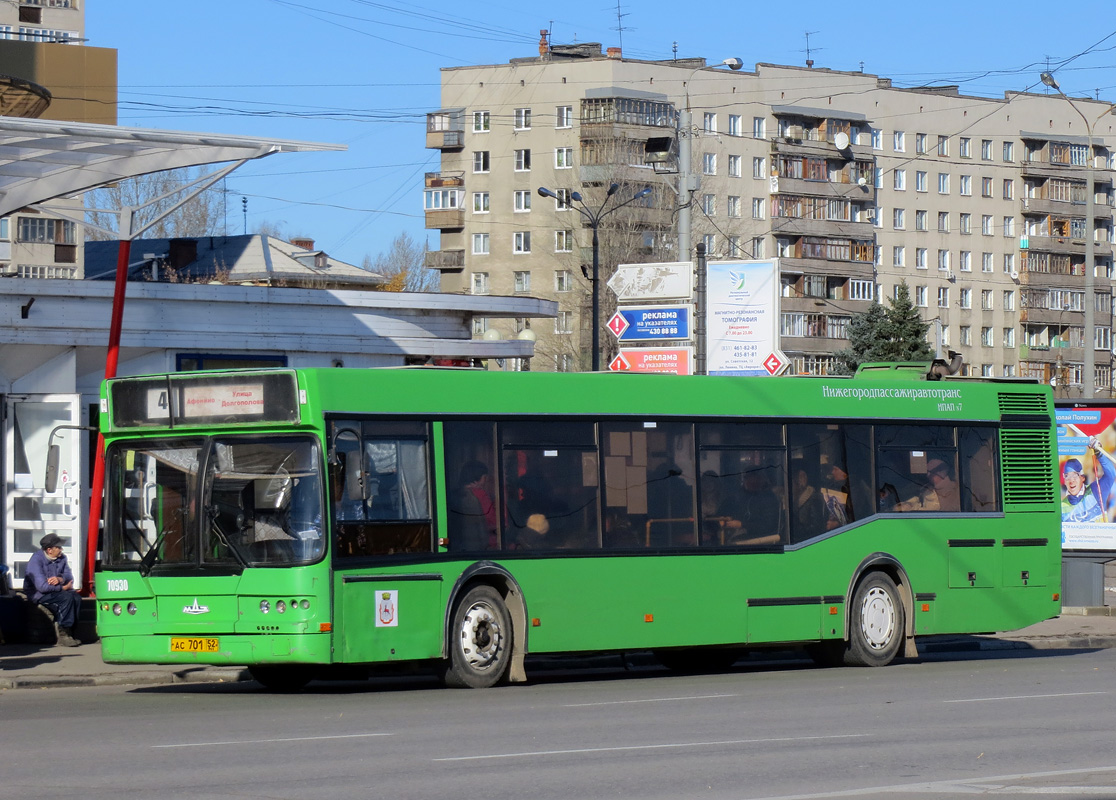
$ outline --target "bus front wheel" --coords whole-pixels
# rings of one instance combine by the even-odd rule
[[[500,681],[508,671],[512,641],[510,616],[500,593],[490,586],[482,585],[470,589],[456,605],[450,630],[449,655],[444,677],[447,686],[455,688],[488,688]]]
[[[851,666],[883,666],[888,664],[897,656],[904,637],[904,610],[896,585],[889,576],[879,572],[875,572],[868,575],[859,585],[853,597],[848,636],[848,643],[844,656],[845,664]]]

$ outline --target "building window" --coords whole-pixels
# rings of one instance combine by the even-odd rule
[[[729,177],[736,177],[738,178],[742,176],[741,167],[741,156],[737,155],[729,155],[727,167]]]
[[[1005,216],[1003,219],[1003,237],[1014,237],[1014,216]]]
[[[949,212],[938,212],[938,231],[942,233],[949,233]]]
[[[728,256],[735,258],[741,257],[743,255],[739,236],[734,235],[730,235],[727,238]]]
[[[992,347],[994,343],[993,340],[993,328],[989,326],[981,327],[981,346],[986,347]]]
[[[573,167],[573,147],[560,147],[555,149],[555,169],[569,169]]]
[[[573,329],[572,322],[572,312],[559,310],[555,319],[555,334],[565,334],[572,333]]]
[[[76,244],[76,224],[70,221],[37,217],[17,217],[17,241],[28,243],[49,243],[71,245]]]
[[[994,232],[994,218],[990,215],[982,215],[982,235],[988,236],[992,236]]]
[[[1008,253],[1004,254],[1003,263],[1003,273],[1009,275],[1014,271],[1015,267],[1014,253]]]
[[[1003,156],[1002,160],[1006,163],[1014,162],[1014,149],[1013,142],[1009,141],[1004,141],[1002,150]]]
[[[531,127],[531,108],[517,108],[514,112],[514,124],[513,126],[515,130],[529,130]]]
[[[572,274],[570,270],[555,270],[555,290],[558,294],[572,291]]]
[[[993,272],[993,253],[984,252],[982,255],[982,272],[987,273]]]
[[[993,157],[992,153],[993,151],[993,144],[992,140],[983,139],[981,143],[981,159],[985,161],[991,161]]]
[[[710,112],[704,112],[703,117],[703,131],[711,133],[716,133],[717,129],[717,114]]]
[[[518,254],[525,254],[531,252],[531,231],[518,231],[513,233],[513,253]]]
[[[981,291],[982,310],[993,310],[993,290],[987,289]]]
[[[914,304],[919,307],[928,307],[928,290],[926,286],[916,286],[914,296]]]
[[[753,117],[753,138],[760,139],[766,138],[766,119],[763,117]]]
[[[897,230],[903,230],[905,226],[905,210],[902,208],[893,208],[893,227]]]
[[[971,326],[963,325],[959,327],[959,344],[963,346],[971,346]]]
[[[876,129],[870,129],[870,136],[871,146],[873,150],[883,150],[883,134],[882,130]]]
[[[938,178],[938,193],[941,194],[948,195],[950,190],[950,175],[947,173],[939,173]]]
[[[555,252],[563,253],[568,252],[572,252],[574,243],[572,230],[559,230],[555,232]]]
[[[473,212],[478,214],[489,213],[489,192],[476,192],[472,194],[473,202]]]
[[[938,251],[938,270],[947,271],[950,269],[951,265],[950,250],[940,249]]]
[[[763,157],[753,157],[753,171],[752,169],[753,178],[762,179],[766,177],[766,159]]]
[[[1003,308],[1006,311],[1015,311],[1015,294],[1013,290],[1004,290],[1002,294]]]
[[[893,131],[893,148],[894,152],[905,152],[905,132],[901,131]]]
[[[525,171],[530,171],[531,167],[531,153],[530,149],[516,149],[514,152],[514,170],[518,172]]]
[[[556,128],[568,128],[572,127],[573,110],[572,106],[567,105],[556,107]]]
[[[572,209],[572,191],[568,188],[560,188],[555,191],[555,205],[556,211],[568,211]]]
[[[971,272],[971,252],[962,250],[959,254],[959,269],[964,272]]]
[[[490,132],[490,111],[475,111],[473,114],[473,132],[478,133]]]
[[[971,235],[971,213],[964,212],[959,214],[959,232],[964,235]]]
[[[736,136],[738,137],[742,135],[742,129],[741,125],[742,121],[741,115],[731,114],[728,117],[728,134],[731,136]]]
[[[993,189],[993,179],[989,177],[984,177],[981,179],[982,193],[982,197],[987,198],[991,198]]]
[[[752,219],[765,219],[765,202],[764,198],[753,198],[752,203]]]
[[[473,173],[488,173],[490,170],[490,160],[489,151],[475,151],[473,154]]]
[[[514,291],[518,293],[526,292],[530,291],[530,271],[513,271]]]
[[[571,372],[573,360],[571,354],[555,354],[555,368],[557,372]]]
[[[949,308],[949,287],[939,287],[937,291],[937,306],[940,308]]]
[[[702,163],[703,174],[708,175],[716,175],[716,153],[704,153]]]
[[[915,150],[916,154],[925,154],[927,151],[927,135],[922,133],[916,133]]]
[[[871,301],[874,297],[874,283],[870,280],[850,280],[848,284],[849,299],[856,300]]]
[[[949,155],[949,149],[948,144],[949,140],[948,136],[939,135],[937,142],[937,156],[945,157]]]
[[[726,212],[728,217],[738,218],[741,216],[740,203],[740,197],[729,195],[727,199],[727,205]]]
[[[489,273],[485,272],[474,272],[471,276],[471,288],[472,294],[489,294]]]
[[[916,171],[916,183],[915,190],[918,192],[927,192],[927,172],[923,171]]]
[[[916,248],[916,260],[915,267],[918,269],[927,269],[928,266],[927,262],[928,256],[928,252],[926,248]]]
[[[711,216],[715,215],[716,211],[715,195],[710,193],[702,194],[701,203],[701,212],[707,216]]]
[[[961,175],[959,179],[959,193],[963,196],[971,196],[972,192],[972,175]]]
[[[474,336],[481,336],[488,330],[487,319],[483,317],[472,317],[472,332]]]
[[[1014,199],[1014,181],[1011,179],[1003,179],[1003,199],[1008,200]]]
[[[752,240],[752,249],[751,256],[752,258],[761,259],[766,257],[766,243],[764,237],[754,237]]]
[[[964,158],[971,158],[971,138],[967,137],[960,137],[959,142],[959,157]]]
[[[529,212],[531,209],[531,199],[532,193],[528,190],[516,190],[514,193],[514,212]]]
[[[472,236],[472,253],[475,255],[486,255],[490,253],[489,233],[474,233]]]
[[[924,231],[928,230],[928,214],[926,210],[916,210],[915,219],[915,229],[918,231]]]
[[[901,246],[893,246],[893,266],[898,267],[903,267],[905,259],[905,247]]]
[[[959,291],[959,304],[962,309],[971,309],[972,297],[972,290],[969,288],[961,288]]]
[[[716,252],[716,239],[715,234],[706,234],[702,236],[702,242],[704,245],[706,254],[712,254]]]

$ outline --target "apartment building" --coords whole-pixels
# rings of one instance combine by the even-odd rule
[[[1097,396],[1112,395],[1112,283],[1113,119],[1107,102],[1036,92],[994,98],[963,95],[957,87],[897,88],[886,78],[864,73],[764,64],[736,72],[699,59],[642,62],[596,44],[550,46],[543,36],[538,55],[502,64],[442,69],[441,108],[428,114],[426,146],[440,151],[440,169],[425,178],[426,227],[440,231],[440,250],[429,253],[427,265],[441,270],[443,291],[535,295],[558,301],[560,312],[552,327],[538,330],[533,369],[588,369],[591,325],[591,212],[616,207],[650,185],[651,194],[599,219],[601,283],[620,262],[691,260],[694,254],[677,252],[679,209],[689,204],[693,244],[703,243],[711,259],[779,257],[781,270],[781,346],[799,373],[824,374],[833,367],[835,352],[847,346],[846,328],[851,316],[893,296],[903,281],[929,326],[933,345],[962,354],[965,374],[1053,379],[1065,396],[1081,395],[1085,346],[1094,347]],[[1085,335],[1085,239],[1095,236],[1094,332]],[[479,319],[475,335],[516,336],[528,320],[493,332]],[[601,336],[604,364],[617,345],[607,330]],[[611,314],[609,292],[601,286],[602,326]],[[1085,220],[1087,192],[1094,191],[1094,220]],[[678,164],[678,149],[690,151],[689,163]],[[547,187],[557,198],[539,197],[537,187]]]
[[[20,0],[0,5],[0,77],[0,105],[5,115],[114,125],[116,121],[117,52],[113,49],[84,46],[84,0]],[[11,217],[0,219],[0,276],[36,278],[82,278],[84,235],[78,221],[84,216],[81,197],[52,201],[46,212],[28,208]],[[14,107],[7,101],[18,97],[35,99],[33,103],[25,99]]]

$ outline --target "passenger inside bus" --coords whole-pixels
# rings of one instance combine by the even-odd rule
[[[782,521],[784,517],[783,505],[772,487],[768,474],[773,468],[758,462],[748,462],[744,468],[741,497],[741,528],[731,539],[730,544],[745,545],[775,544],[781,542]]]

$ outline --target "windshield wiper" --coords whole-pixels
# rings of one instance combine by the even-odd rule
[[[145,577],[149,575],[155,563],[159,557],[159,548],[169,532],[169,529],[163,529],[158,534],[149,550],[141,558],[139,570],[141,576]]]
[[[210,524],[212,532],[217,536],[221,543],[225,545],[242,568],[248,568],[248,562],[231,542],[217,521],[217,517],[220,512],[216,505],[209,507]]]

